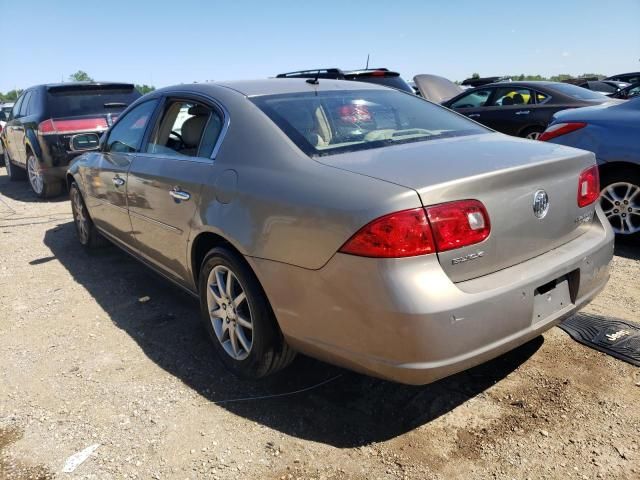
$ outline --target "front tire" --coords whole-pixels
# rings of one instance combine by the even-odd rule
[[[60,195],[62,191],[62,182],[55,179],[47,179],[44,175],[40,166],[40,162],[34,154],[29,151],[27,158],[27,173],[30,186],[36,195],[40,198],[50,198]]]
[[[630,168],[621,168],[601,174],[601,187],[600,204],[616,235],[617,240],[627,240],[635,242],[640,241],[640,172]]]
[[[98,232],[89,214],[77,184],[74,181],[71,185],[69,193],[70,197],[74,222],[78,239],[83,246],[88,249],[93,249],[102,247],[108,244],[107,240]]]
[[[266,296],[253,272],[239,256],[225,248],[214,248],[205,257],[200,272],[199,288],[202,319],[213,342],[217,355],[227,369],[239,377],[253,379],[261,378],[281,370],[293,360],[295,353],[285,342]]]
[[[23,180],[26,178],[26,171],[12,163],[10,156],[6,149],[4,149],[5,161],[5,168],[10,181],[14,181]]]

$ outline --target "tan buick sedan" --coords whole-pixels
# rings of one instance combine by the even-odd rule
[[[103,137],[97,150],[86,152],[70,167],[67,178],[79,241],[88,248],[110,240],[171,281],[199,297],[203,319],[221,360],[231,372],[247,377],[261,377],[287,366],[296,351],[362,372],[404,383],[424,384],[478,364],[528,341],[584,306],[606,285],[614,236],[598,204],[599,184],[594,155],[585,151],[505,136],[416,96],[370,84],[318,79],[274,79],[260,81],[174,86],[144,96],[129,107]]]

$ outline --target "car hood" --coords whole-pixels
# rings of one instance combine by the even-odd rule
[[[429,74],[422,74],[414,76],[414,81],[421,95],[426,99],[436,103],[441,103],[450,99],[461,93],[464,89],[458,85],[443,77]]]

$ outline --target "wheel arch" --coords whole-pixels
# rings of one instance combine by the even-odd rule
[[[518,131],[518,136],[520,137],[524,137],[527,132],[531,130],[539,130],[544,131],[546,127],[542,124],[540,123],[536,123],[534,124],[530,124],[523,127]]]
[[[621,171],[634,172],[638,175],[640,175],[640,164],[626,161],[606,161],[608,162],[599,163],[599,172],[601,177],[613,174]]]
[[[25,150],[28,151],[30,150],[36,157],[38,161],[42,161],[42,151],[39,142],[37,141],[36,134],[30,129],[26,131],[25,138]]]
[[[239,249],[235,247],[233,243],[223,236],[217,233],[210,231],[204,231],[197,234],[191,243],[189,259],[190,258],[191,273],[196,291],[198,290],[199,280],[200,268],[205,257],[210,250],[217,247],[225,247],[237,255],[239,259],[245,263],[257,277],[256,272]]]

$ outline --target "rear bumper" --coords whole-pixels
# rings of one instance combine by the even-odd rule
[[[268,295],[283,333],[291,346],[306,354],[365,373],[402,383],[425,384],[484,362],[525,343],[585,306],[606,284],[609,277],[608,265],[613,255],[613,234],[599,206],[593,224],[583,235],[564,245],[520,264],[468,281],[453,283],[441,268],[437,256],[431,255],[402,259],[373,259],[337,254],[321,270],[313,271],[264,260],[250,259]],[[536,289],[554,280],[569,275],[572,279],[571,300],[554,309],[540,308]]]

